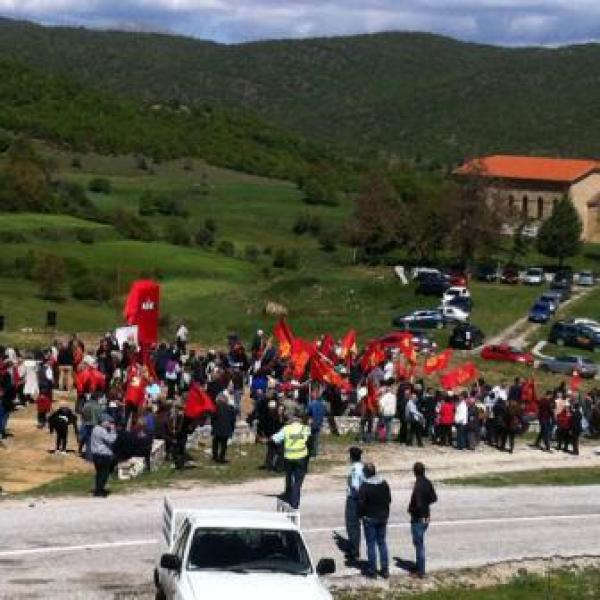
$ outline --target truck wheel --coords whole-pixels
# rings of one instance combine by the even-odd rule
[[[559,337],[556,341],[556,344],[559,346],[564,346],[565,344],[565,343],[564,339],[560,338]]]

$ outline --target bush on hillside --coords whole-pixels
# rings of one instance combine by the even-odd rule
[[[205,227],[204,226],[194,234],[194,240],[197,245],[204,248],[212,247],[215,242],[215,234],[211,231]]]
[[[72,158],[71,163],[71,167],[75,169],[81,169],[83,166],[81,158],[77,156],[76,156]]]
[[[338,206],[340,202],[340,192],[328,181],[316,178],[310,178],[303,182],[303,186],[302,191],[305,193],[303,199],[306,204],[313,205]]]
[[[110,194],[112,189],[110,180],[106,178],[100,177],[95,177],[89,181],[88,185],[88,189],[92,192],[102,194]]]
[[[79,275],[71,280],[70,285],[71,295],[78,300],[92,300],[102,302],[109,301],[112,297],[111,283],[107,277],[94,273],[88,271]]]
[[[275,251],[272,264],[274,268],[282,269],[295,270],[299,269],[299,255],[297,251],[293,250],[288,250],[280,248]]]
[[[95,243],[96,239],[95,233],[93,229],[89,228],[80,228],[76,230],[76,237],[78,242],[85,244],[91,244]]]
[[[64,298],[64,288],[66,281],[66,268],[64,259],[62,257],[48,253],[37,257],[33,273],[34,279],[38,282],[40,296],[44,299],[49,300],[60,300]]]
[[[142,216],[152,216],[157,215],[170,216],[187,217],[189,213],[183,204],[183,200],[169,195],[150,192],[146,192],[140,197],[139,204],[139,214]]]
[[[119,208],[107,213],[106,219],[115,229],[120,235],[128,239],[143,241],[155,241],[157,237],[156,233],[148,222],[132,213]]]
[[[321,231],[322,225],[320,217],[308,213],[304,213],[297,218],[291,231],[297,235],[301,235],[308,233],[315,235]]]
[[[173,220],[166,224],[164,231],[166,241],[171,244],[181,246],[189,246],[191,243],[191,234],[186,224],[178,220]]]
[[[223,240],[217,245],[216,250],[221,254],[228,257],[233,257],[235,254],[235,246],[233,242],[227,240]]]
[[[251,262],[257,262],[260,255],[260,251],[258,247],[254,245],[246,245],[244,251],[244,258]]]

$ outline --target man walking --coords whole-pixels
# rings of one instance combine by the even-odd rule
[[[432,484],[425,476],[425,468],[422,463],[416,462],[413,468],[413,472],[416,478],[408,509],[411,519],[411,529],[413,545],[415,546],[416,560],[416,569],[410,576],[422,578],[425,576],[425,549],[424,538],[430,522],[430,505],[436,502],[437,498],[435,490]]]
[[[357,447],[350,447],[349,452],[351,465],[347,480],[347,490],[345,512],[345,519],[348,542],[347,558],[352,562],[358,561],[360,554],[361,530],[359,511],[359,491],[364,479],[364,466],[361,461],[362,455],[362,450]]]
[[[389,579],[389,557],[386,536],[391,500],[390,489],[386,481],[377,476],[375,466],[371,463],[363,465],[364,480],[359,491],[359,512],[362,517],[367,548],[368,565],[366,575],[370,578],[376,578],[377,572],[377,551],[378,549],[381,569],[381,576],[385,579]]]
[[[553,426],[554,428],[554,403],[552,393],[548,392],[545,396],[540,399],[538,403],[538,419],[540,430],[533,446],[539,448],[543,441],[546,452],[551,452],[550,448]]]
[[[320,434],[326,414],[325,406],[321,398],[321,394],[319,388],[313,388],[311,391],[311,399],[307,407],[307,414],[310,420],[311,441],[310,446],[310,457],[314,458],[318,456]]]
[[[283,443],[284,450],[285,490],[283,498],[289,504],[292,509],[299,510],[301,487],[306,473],[308,453],[308,446],[310,435],[310,429],[302,422],[303,414],[297,410],[290,422],[278,432],[271,437],[272,441],[278,444]]]
[[[100,423],[93,428],[91,436],[91,451],[96,473],[95,478],[95,487],[93,491],[93,495],[99,497],[106,497],[108,493],[105,488],[111,471],[114,457],[113,449],[117,436],[115,431],[113,419],[107,415],[103,415]]]

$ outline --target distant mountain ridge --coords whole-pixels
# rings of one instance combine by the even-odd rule
[[[600,157],[600,139],[595,124],[600,114],[600,46],[592,44],[555,49],[535,48],[510,49],[466,43],[431,34],[391,33],[334,38],[274,41],[229,45],[161,34],[92,31],[79,28],[47,28],[25,22],[0,19],[0,56],[9,56],[51,72],[64,73],[90,84],[147,100],[212,104],[253,111],[269,122],[316,140],[336,144],[358,155],[390,154],[426,162],[455,163],[466,156],[491,153],[509,153],[588,157]]]

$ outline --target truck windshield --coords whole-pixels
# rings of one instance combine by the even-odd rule
[[[307,552],[301,537],[297,531],[289,530],[242,529],[213,528],[199,528],[194,533],[190,548],[187,566],[188,570],[212,570],[241,572],[264,571],[302,575],[311,573],[312,569]]]

